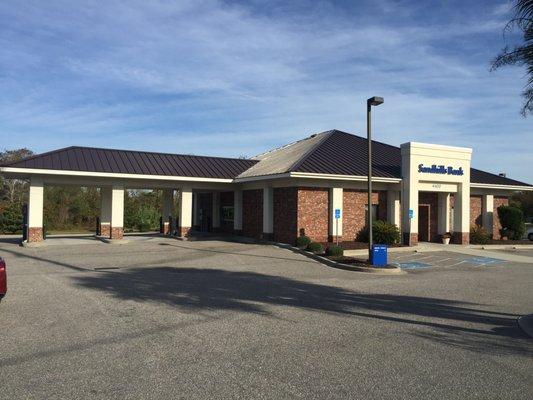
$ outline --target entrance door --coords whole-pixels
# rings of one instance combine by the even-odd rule
[[[200,232],[211,232],[212,222],[211,224],[212,216],[212,193],[198,193],[198,198],[197,202],[198,206],[198,220],[199,228]]]
[[[418,224],[418,240],[422,242],[430,242],[430,205],[419,205]]]

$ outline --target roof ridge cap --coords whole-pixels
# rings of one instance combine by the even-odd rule
[[[322,132],[325,136],[319,140],[298,160],[294,163],[291,166],[288,170],[288,172],[292,172],[298,168],[315,150],[329,138],[331,137],[336,130],[329,130],[331,131]]]
[[[285,149],[296,144],[315,137],[318,135],[324,134],[332,132],[332,130],[328,130],[330,131],[325,131],[317,133],[312,134],[307,137],[300,139],[294,141],[272,149],[262,152],[250,158],[253,159],[257,157],[269,154],[279,150]]]
[[[335,129],[331,130],[338,133],[344,134],[355,137],[360,139],[367,140],[367,138],[363,136],[358,135],[353,133],[347,132],[341,130]],[[378,143],[385,146],[392,147],[396,149],[400,149],[400,147],[398,146],[373,139],[372,140],[373,143]]]

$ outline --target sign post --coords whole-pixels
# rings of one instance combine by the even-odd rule
[[[339,209],[335,209],[334,216],[335,216],[336,226],[335,237],[336,235],[336,243],[337,247],[339,245],[338,232],[338,224],[339,220],[341,217],[341,210]]]
[[[412,220],[414,217],[414,211],[413,209],[409,209],[408,211],[409,225],[409,236],[408,243],[410,247],[411,245],[411,238],[412,224]]]

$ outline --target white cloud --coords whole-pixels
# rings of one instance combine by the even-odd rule
[[[78,144],[225,155],[253,154],[318,131],[335,128],[364,133],[364,99],[373,94],[383,95],[386,103],[376,111],[376,132],[384,141],[396,144],[411,140],[475,146],[477,166],[491,170],[507,169],[511,175],[533,181],[531,174],[514,160],[515,150],[499,139],[503,134],[521,145],[531,131],[528,121],[519,118],[521,74],[516,68],[489,75],[487,63],[500,46],[497,42],[492,51],[483,40],[501,34],[503,6],[496,4],[487,15],[442,16],[437,23],[428,24],[418,14],[432,11],[421,3],[401,4],[382,0],[375,6],[382,11],[369,15],[367,10],[346,12],[327,2],[312,2],[288,13],[285,5],[263,11],[244,5],[214,1],[151,2],[110,0],[102,3],[58,1],[44,3],[7,1],[0,4],[0,22],[5,27],[0,35],[0,82],[6,95],[0,98],[0,140],[3,147],[30,146],[39,151],[70,144]],[[526,145],[519,159],[533,155]]]

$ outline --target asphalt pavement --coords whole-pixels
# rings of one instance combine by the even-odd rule
[[[300,255],[272,246],[231,243],[211,240],[191,242],[152,237],[122,245],[72,243],[35,248],[22,248],[11,242],[0,242],[0,255],[7,260],[9,293],[0,306],[0,399],[86,398],[95,399],[226,399],[525,399],[533,396],[533,341],[518,328],[516,317],[533,312],[533,264],[508,261],[475,264],[438,261],[446,254],[435,254],[425,260],[431,267],[407,270],[402,276],[375,275],[332,269]],[[417,256],[405,257],[402,262],[425,261]]]

